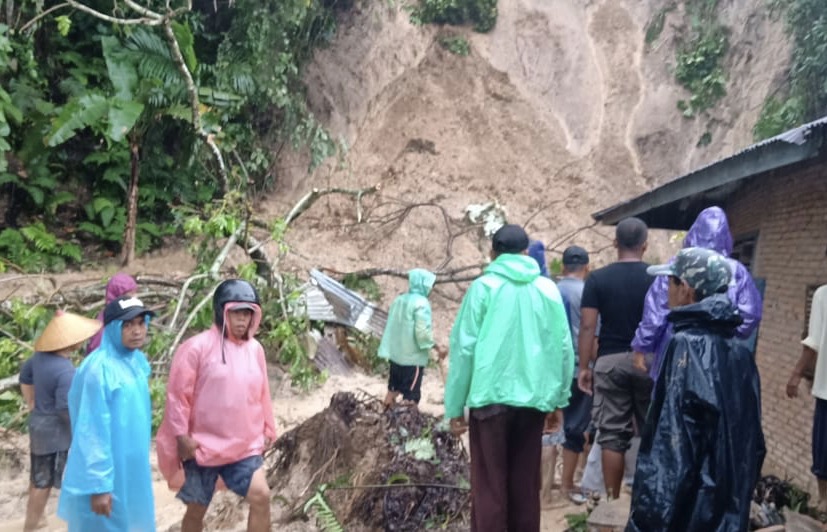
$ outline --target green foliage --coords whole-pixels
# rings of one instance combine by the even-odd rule
[[[562,275],[563,271],[563,266],[562,259],[555,257],[550,260],[547,265],[549,273],[552,277]]]
[[[780,100],[774,97],[769,97],[765,102],[758,120],[753,129],[754,137],[756,141],[760,141],[772,137],[801,124],[805,121],[805,107],[802,98],[796,96],[792,96],[784,100]]]
[[[688,100],[681,100],[676,104],[686,118],[691,118],[713,107],[726,93],[726,77],[722,66],[722,62],[728,49],[727,31],[717,20],[716,12],[718,0],[686,0],[685,7],[689,22],[689,32],[677,50],[675,74],[676,80],[692,94]]]
[[[340,149],[308,110],[301,70],[316,47],[330,42],[335,31],[334,3],[323,0],[243,0],[215,7],[203,3],[171,22],[174,38],[191,73],[200,102],[201,132],[192,129],[191,103],[184,79],[160,27],[108,25],[85,12],[64,10],[41,18],[25,32],[18,31],[22,25],[44,13],[44,2],[17,2],[0,11],[0,194],[6,194],[14,208],[5,216],[8,223],[39,217],[46,208],[48,216],[41,218],[46,227],[81,226],[78,235],[83,244],[99,242],[114,251],[121,245],[126,209],[126,193],[131,171],[130,153],[135,153],[140,182],[137,245],[139,252],[156,244],[174,229],[174,207],[185,203],[201,207],[220,194],[214,157],[201,138],[211,133],[226,161],[231,190],[252,184],[257,193],[274,184],[273,147],[288,142],[299,148],[308,147],[313,168]]]
[[[453,35],[451,36],[444,36],[439,39],[440,45],[447,50],[456,55],[465,56],[469,55],[470,51],[470,46],[467,40],[462,36]]]
[[[52,312],[40,305],[28,305],[19,299],[11,299],[0,310],[0,378],[7,377],[19,372],[22,362],[32,354],[29,348],[15,339],[24,339],[32,342],[43,330],[51,317]],[[8,390],[0,394],[0,427],[16,430],[24,430],[26,426],[26,405],[18,390]]]
[[[152,412],[152,434],[155,435],[163,419],[164,409],[166,398],[166,380],[161,378],[154,378],[150,380],[149,387]]]
[[[367,300],[376,302],[382,299],[382,292],[377,282],[371,277],[364,277],[351,274],[346,274],[342,280],[342,284],[347,288],[363,295]]]
[[[497,16],[497,0],[419,0],[419,4],[411,10],[411,16],[414,23],[424,24],[428,23],[458,25],[473,24],[475,31],[483,33],[491,31],[496,24]]]
[[[827,40],[827,4],[819,0],[771,0],[770,4],[773,9],[781,12],[786,16],[787,32],[793,39],[792,63],[788,76],[777,95],[768,97],[753,131],[756,142],[774,136],[808,121],[814,120],[827,114]]]
[[[721,63],[726,52],[728,43],[726,35],[722,32],[708,32],[700,35],[679,50],[677,57],[677,63],[675,73],[676,79],[687,89],[692,93],[689,100],[682,100],[678,101],[678,107],[686,117],[692,117],[714,106],[726,93],[726,78]]]
[[[0,231],[0,262],[15,266],[24,272],[51,271],[61,271],[71,262],[80,262],[82,257],[81,247],[76,244],[68,242],[59,238],[47,230],[42,222],[37,223],[17,229],[8,228]]]
[[[658,10],[651,21],[647,24],[645,34],[645,43],[648,45],[656,41],[660,36],[664,27],[666,16],[669,12],[675,9],[675,4],[670,4]]]
[[[434,460],[436,456],[436,450],[430,436],[410,439],[405,442],[404,449],[405,453],[410,454],[417,460],[426,461]]]
[[[317,489],[314,495],[304,504],[303,511],[306,515],[311,511],[315,514],[316,524],[321,532],[344,532],[344,527],[338,520],[333,510],[330,506],[324,494],[328,484],[322,484]]]
[[[588,532],[588,523],[587,525],[588,514],[584,512],[583,513],[573,514],[566,514],[565,517],[568,527],[567,532]]]

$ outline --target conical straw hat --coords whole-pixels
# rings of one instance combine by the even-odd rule
[[[82,342],[92,337],[101,329],[102,325],[100,321],[58,310],[43,332],[34,344],[35,350],[43,352],[54,352],[62,350]]]

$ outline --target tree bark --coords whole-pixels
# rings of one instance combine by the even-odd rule
[[[122,266],[127,267],[134,261],[135,255],[135,246],[137,227],[138,194],[140,162],[139,149],[138,142],[134,139],[130,139],[131,165],[131,175],[128,193],[127,210],[127,217],[124,237],[122,249]]]

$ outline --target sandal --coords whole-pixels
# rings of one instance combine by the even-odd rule
[[[577,505],[581,505],[586,503],[588,499],[584,493],[579,489],[574,489],[568,490],[567,495],[569,500],[573,503]]]

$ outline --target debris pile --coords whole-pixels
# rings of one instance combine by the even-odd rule
[[[364,393],[339,392],[332,396],[329,407],[281,437],[268,461],[268,480],[275,498],[287,508],[273,516],[284,525],[302,519],[310,519],[314,511],[305,512],[309,502],[320,501],[319,509],[335,514],[336,520],[347,530],[411,531],[437,527],[447,530],[468,528],[470,504],[468,456],[460,440],[451,435],[438,419],[412,408],[401,407],[385,412],[379,399]]]

